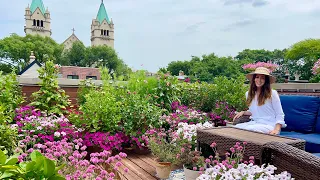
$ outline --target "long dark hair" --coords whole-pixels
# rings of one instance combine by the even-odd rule
[[[258,106],[260,106],[264,104],[267,99],[271,98],[272,93],[271,92],[270,77],[267,75],[265,75],[265,82],[263,86],[261,87],[261,91],[258,98]],[[246,102],[249,107],[251,103],[255,96],[257,91],[257,87],[255,83],[255,79],[257,75],[255,74],[254,74],[251,80],[250,84],[250,88],[248,93],[248,97]]]

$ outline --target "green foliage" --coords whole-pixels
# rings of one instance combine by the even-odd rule
[[[237,111],[241,111],[247,108],[245,94],[248,89],[249,88],[245,85],[244,84],[245,78],[246,77],[242,76],[237,77],[239,78],[229,79],[225,77],[218,77],[214,79],[215,89],[215,93],[214,95],[217,101],[224,101],[228,103],[230,107],[236,108]]]
[[[309,81],[311,83],[320,83],[320,74],[319,74],[312,76]]]
[[[155,90],[155,101],[157,105],[170,111],[171,109],[171,103],[174,101],[180,101],[178,97],[178,94],[180,90],[177,85],[178,84],[178,80],[176,77],[165,74],[158,74],[158,85]]]
[[[154,77],[147,77],[146,72],[147,71],[141,70],[135,72],[130,74],[128,82],[126,86],[129,91],[134,92],[135,92],[141,96],[146,96],[155,92],[155,88],[158,86],[158,82],[156,78]]]
[[[246,108],[245,99],[245,92],[249,89],[244,83],[245,79],[244,76],[240,76],[237,78],[229,78],[221,76],[222,77],[217,77],[213,79],[214,84],[204,83],[206,82],[200,83],[182,83],[178,85],[181,90],[179,94],[179,98],[182,104],[207,112],[214,111],[215,106],[217,101],[224,101],[228,103],[230,107],[235,108],[238,112]]]
[[[247,59],[252,60],[256,62],[267,62],[274,59],[274,57],[273,52],[268,50],[262,49],[253,50],[249,49],[246,49],[242,51],[238,53],[238,54],[235,58],[239,60],[243,60]]]
[[[85,65],[84,62],[85,62],[86,54],[86,48],[82,42],[81,41],[77,41],[73,43],[71,49],[68,50],[65,55],[67,60],[66,64],[73,66],[78,66]]]
[[[11,36],[7,37],[0,40],[0,59],[4,59],[11,64],[19,65],[23,68],[28,65],[29,61],[30,51],[34,51],[36,58],[41,63],[46,61],[47,59],[51,59],[55,61],[60,58],[64,46],[59,44],[49,37],[44,37],[37,35],[32,35],[20,36],[16,34],[12,34]]]
[[[51,113],[58,114],[62,114],[66,112],[66,108],[70,105],[70,100],[69,102],[68,97],[63,89],[59,88],[57,79],[59,70],[59,66],[54,64],[52,61],[47,61],[44,66],[38,69],[39,75],[39,79],[42,81],[38,84],[40,85],[40,90],[32,94],[33,101],[29,104],[41,110],[42,111],[46,111],[50,114]]]
[[[0,72],[1,70],[3,74],[8,74],[13,71],[12,70],[13,65],[4,63],[0,63]]]
[[[126,74],[128,73],[128,69],[124,64],[123,60],[120,59],[114,49],[105,45],[101,46],[87,47],[85,52],[86,54],[85,59],[81,62],[81,66],[91,67],[93,65],[97,66],[95,67],[100,67],[100,66],[108,68],[110,72],[114,72],[118,74],[118,75],[122,74]]]
[[[180,82],[179,87],[181,90],[179,94],[179,99],[181,100],[181,104],[185,105],[190,106],[196,109],[199,109],[205,112],[210,112],[214,106],[215,104],[216,99],[215,94],[215,85],[204,82],[200,83],[202,84],[195,82],[197,83],[181,83]]]
[[[65,178],[58,174],[58,170],[62,168],[64,166],[56,167],[55,162],[43,156],[40,152],[36,151],[34,151],[30,154],[30,158],[31,160],[26,162],[22,162],[18,164],[17,165],[18,161],[17,155],[14,155],[8,158],[7,157],[4,153],[4,152],[0,150],[0,179],[13,179],[22,180],[26,179],[49,180],[65,180]]]
[[[2,73],[0,70],[0,104],[1,108],[0,113],[4,114],[3,118],[6,118],[4,119],[0,119],[1,123],[6,122],[12,122],[15,115],[15,110],[20,104],[24,102],[24,98],[21,94],[21,88],[19,87],[19,83],[17,79],[16,74],[13,72],[7,75],[2,75]]]
[[[171,72],[172,75],[177,76],[179,75],[179,71],[182,70],[185,74],[189,74],[189,71],[191,67],[189,66],[191,66],[190,62],[186,61],[173,61],[168,64],[167,71]]]
[[[12,155],[14,151],[17,146],[17,140],[16,138],[18,134],[17,133],[16,129],[10,127],[10,125],[2,124],[0,124],[0,149],[7,152],[7,154]],[[2,118],[1,116],[1,112],[0,113],[0,118]],[[0,112],[1,110],[0,108]],[[1,105],[0,107],[1,108]]]
[[[110,132],[110,133],[115,132],[119,129],[118,124],[121,119],[121,105],[117,98],[118,97],[118,93],[110,80],[109,70],[106,68],[100,68],[101,75],[103,82],[102,88],[96,89],[92,89],[84,96],[85,100],[84,104],[80,106],[80,110],[83,114],[82,118],[75,118],[75,125],[83,127],[91,132],[101,131]]]
[[[290,72],[292,75],[297,72],[302,74],[301,75],[301,79],[304,79],[309,80],[309,79],[312,75],[312,74],[311,70],[315,62],[319,59],[320,55],[320,39],[308,39],[296,43],[291,46],[288,50],[286,54],[286,62]]]
[[[80,81],[79,87],[77,95],[78,103],[79,105],[83,105],[86,102],[85,95],[89,93],[90,91],[95,89],[96,88],[94,82],[93,83],[91,79],[88,79]]]
[[[173,164],[179,163],[176,157],[179,152],[180,154],[180,146],[178,146],[172,142],[168,142],[162,137],[163,138],[157,137],[159,138],[151,138],[149,142],[149,147],[153,155],[156,156],[158,162],[170,162]]]
[[[150,96],[141,96],[138,94],[134,92],[134,93],[129,92],[123,96],[122,99],[121,109],[122,121],[122,125],[126,134],[127,135],[134,136],[138,136],[137,132],[144,134],[147,130],[153,127],[154,128],[160,128],[159,119],[161,115],[161,109],[153,104],[151,103]]]

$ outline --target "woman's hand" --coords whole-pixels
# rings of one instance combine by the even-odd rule
[[[245,111],[242,111],[238,113],[234,116],[233,121],[236,119],[237,119],[244,115]]]
[[[276,135],[280,134],[280,130],[276,129],[273,130],[268,133],[272,135]]]
[[[281,124],[277,123],[274,129],[275,130],[270,131],[269,134],[275,135],[279,135],[281,130],[282,126]]]

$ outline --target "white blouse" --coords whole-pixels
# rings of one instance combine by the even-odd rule
[[[252,114],[251,118],[258,123],[270,125],[274,127],[278,123],[282,125],[282,128],[284,128],[288,125],[285,124],[284,117],[285,116],[282,107],[278,93],[276,90],[272,90],[272,94],[271,99],[267,99],[264,105],[260,106],[258,106],[258,100],[256,95],[254,99],[253,99],[249,107],[249,110]],[[248,98],[248,92],[246,92],[246,98]]]

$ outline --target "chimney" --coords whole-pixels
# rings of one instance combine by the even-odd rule
[[[31,54],[29,58],[30,59],[29,63],[32,63],[36,58],[34,55],[33,51],[31,51]]]

